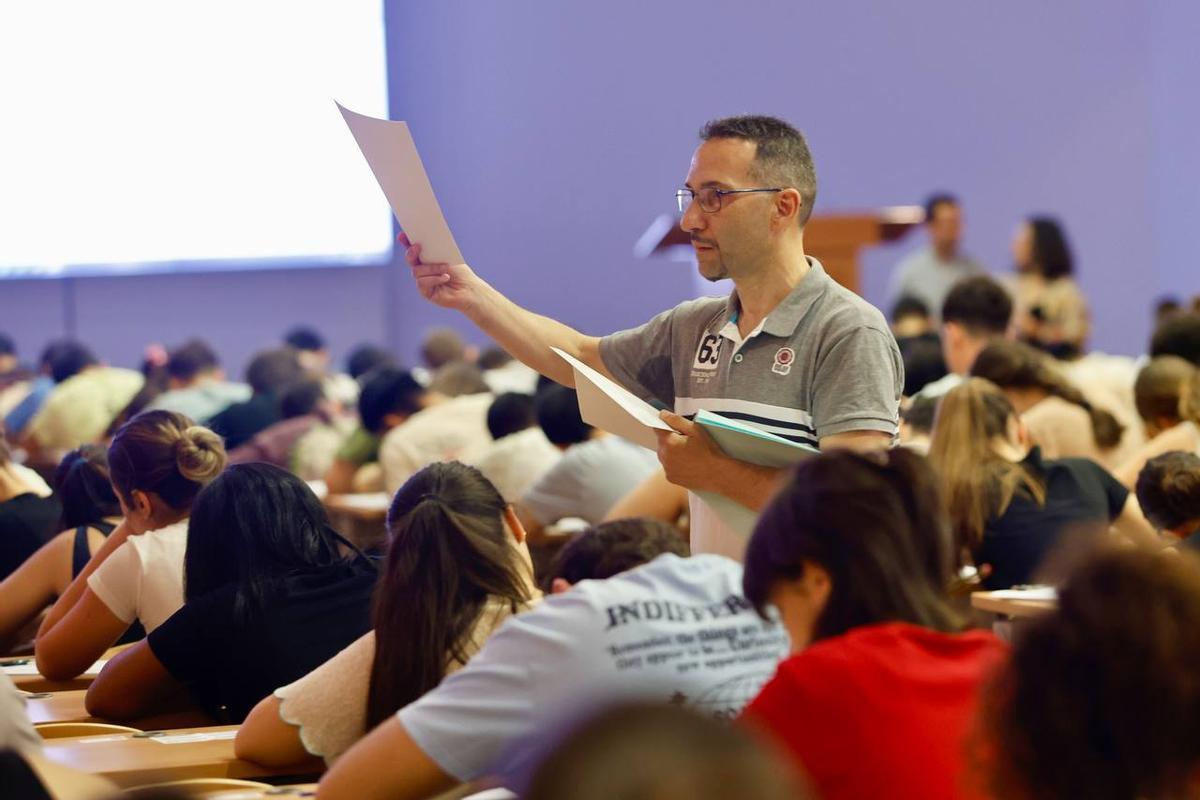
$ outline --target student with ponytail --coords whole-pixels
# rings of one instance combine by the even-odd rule
[[[90,714],[104,718],[125,719],[173,710],[183,696],[220,722],[240,722],[258,699],[274,687],[302,677],[370,629],[370,599],[378,576],[374,564],[331,528],[321,503],[303,480],[273,465],[257,463],[231,466],[198,495],[189,524],[185,566],[185,604],[139,643],[115,656],[88,689],[86,704]]]
[[[1070,457],[1088,458],[1114,470],[1141,443],[1126,435],[1126,427],[1108,411],[1094,405],[1060,371],[1048,355],[1026,344],[999,340],[989,345],[976,357],[970,375],[988,380],[1001,389],[1016,410],[1034,442],[1040,446],[1045,457],[1052,459]]]
[[[475,468],[452,462],[430,464],[407,481],[396,494],[387,517],[391,543],[374,601],[374,629],[304,678],[278,689],[257,705],[239,731],[235,744],[238,756],[276,767],[298,764],[315,755],[332,762],[372,728],[430,690],[467,662],[500,623],[538,599],[524,532],[512,508]]]
[[[960,554],[985,568],[984,585],[993,590],[1031,582],[1044,557],[1067,531],[1105,532],[1110,526],[1135,543],[1160,547],[1160,542],[1141,513],[1135,498],[1100,465],[1084,458],[1044,459],[1039,448],[1031,445],[1025,428],[1005,394],[990,381],[973,377],[941,398],[928,455],[941,480],[944,498]]]
[[[66,680],[81,674],[137,620],[149,633],[168,618],[183,604],[183,563],[187,540],[187,521],[196,495],[224,469],[226,458],[221,438],[178,413],[151,410],[134,417],[117,432],[108,450],[110,478],[124,518],[49,611],[39,630],[34,648],[40,673],[53,680]]]

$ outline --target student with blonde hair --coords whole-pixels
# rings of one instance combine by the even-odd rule
[[[134,418],[118,431],[107,451],[111,478],[124,518],[51,609],[40,627],[34,648],[40,673],[49,678],[63,681],[81,674],[137,620],[150,633],[183,604],[183,564],[187,541],[187,521],[193,501],[202,487],[221,474],[227,460],[220,436],[179,414],[166,411],[147,411]]]
[[[1030,583],[1046,555],[1068,531],[1105,532],[1111,526],[1131,541],[1158,547],[1159,540],[1141,513],[1135,497],[1100,465],[1083,458],[1045,459],[1039,447],[1031,446],[1027,431],[1005,394],[989,381],[974,377],[948,393],[939,404],[928,457],[940,476],[944,498],[960,552],[989,570],[983,582],[991,589]]]

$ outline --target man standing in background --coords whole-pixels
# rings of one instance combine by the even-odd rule
[[[925,202],[925,225],[929,235],[929,245],[910,254],[896,267],[891,280],[888,302],[893,305],[902,297],[913,297],[921,300],[932,313],[938,314],[951,287],[962,278],[984,273],[984,269],[979,263],[961,251],[962,225],[962,212],[958,199],[947,193],[935,193]]]

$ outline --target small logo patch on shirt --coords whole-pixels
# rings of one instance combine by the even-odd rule
[[[795,359],[795,353],[793,349],[789,347],[781,347],[775,354],[774,362],[771,368],[772,372],[782,375],[786,375],[790,373],[791,367]]]

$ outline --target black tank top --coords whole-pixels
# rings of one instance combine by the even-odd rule
[[[91,554],[88,539],[88,527],[97,529],[106,537],[110,535],[116,526],[108,522],[100,521],[87,525],[82,525],[76,528],[73,545],[72,564],[72,577],[77,577],[91,558]],[[140,622],[135,620],[126,632],[118,639],[117,644],[124,644],[142,640],[145,636],[145,631]]]

